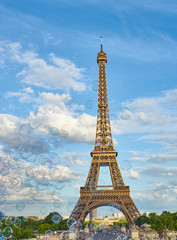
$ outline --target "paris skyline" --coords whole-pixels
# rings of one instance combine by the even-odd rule
[[[60,212],[59,203],[62,207],[61,214],[68,216],[74,206],[73,200],[79,199],[79,186],[84,186],[91,162],[90,153],[93,149],[96,129],[98,67],[96,60],[97,54],[100,50],[100,36],[103,36],[103,50],[107,53],[108,62],[106,66],[109,106],[114,147],[119,153],[117,159],[125,184],[129,186],[132,198],[139,210],[159,213],[164,210],[176,211],[177,183],[176,178],[177,168],[176,141],[177,119],[176,115],[177,109],[176,62],[177,40],[175,23],[177,11],[177,4],[173,1],[159,1],[158,4],[151,1],[116,1],[103,2],[99,1],[76,1],[72,3],[68,1],[31,1],[27,4],[23,1],[12,2],[7,0],[1,2],[1,37],[0,46],[1,58],[0,126],[1,158],[8,163],[8,172],[3,171],[5,166],[1,163],[1,186],[5,188],[8,197],[5,202],[1,201],[3,209],[15,215],[43,215],[54,209]],[[49,163],[43,170],[46,174],[45,182],[35,200],[31,198],[40,184],[42,167],[38,159],[22,161],[9,166],[8,159],[11,147],[20,143],[23,147],[30,140],[34,152],[34,146],[40,142],[39,148],[43,150],[45,154],[54,153],[59,154],[57,175],[51,178],[54,172]],[[41,122],[27,134],[22,125],[29,122],[33,124],[33,118],[38,112]],[[53,143],[57,129],[63,132],[62,140],[57,150]],[[54,200],[46,193],[50,185],[59,189]],[[101,181],[110,182],[107,170],[102,170]],[[39,175],[39,179],[34,181],[25,173],[30,171]],[[122,109],[128,109],[129,114],[128,118],[121,116]],[[23,183],[17,189],[14,185],[16,178]],[[11,154],[16,157],[19,153],[16,148]],[[5,184],[2,180],[4,175],[8,180]]]

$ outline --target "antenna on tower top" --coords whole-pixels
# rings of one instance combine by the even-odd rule
[[[101,37],[101,53],[103,51],[102,42],[103,37],[101,35],[100,39]]]
[[[102,37],[103,39],[102,35],[100,38],[101,38],[101,46],[102,44]]]

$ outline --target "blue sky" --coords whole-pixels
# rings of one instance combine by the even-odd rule
[[[108,60],[106,69],[107,75],[109,104],[111,117],[113,139],[115,148],[119,153],[117,160],[126,185],[130,185],[131,195],[139,210],[159,213],[164,210],[176,211],[177,183],[177,153],[176,149],[177,117],[177,56],[177,33],[176,29],[177,13],[177,3],[173,0],[168,1],[160,0],[156,2],[151,0],[113,1],[88,0],[84,1],[37,0],[23,1],[2,0],[0,4],[0,27],[1,31],[0,40],[0,64],[1,68],[0,81],[0,123],[1,187],[1,208],[9,214],[20,215],[45,215],[54,210],[68,216],[79,196],[79,186],[84,186],[91,160],[89,152],[93,150],[96,126],[98,66],[96,60],[97,54],[100,49],[100,36],[103,35],[103,48],[107,55]],[[128,119],[121,118],[121,107],[130,109]],[[109,172],[103,170],[100,181],[106,178],[105,184],[109,183]],[[108,214],[109,210],[101,209],[100,214]]]

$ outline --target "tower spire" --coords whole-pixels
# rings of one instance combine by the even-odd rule
[[[101,52],[103,52],[103,48],[102,41],[103,37],[101,35],[100,39],[101,37]]]
[[[101,50],[98,54],[97,58],[97,62],[99,66],[99,70],[98,89],[98,97],[97,116],[97,120],[96,133],[94,151],[102,151],[109,150],[114,151],[112,136],[111,129],[109,111],[108,99],[107,86],[106,73],[106,69],[107,57],[105,52],[103,52],[102,41],[102,36],[101,38]]]

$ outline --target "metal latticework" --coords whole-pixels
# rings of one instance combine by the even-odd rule
[[[107,58],[105,53],[103,52],[102,45],[101,46],[101,50],[98,55],[97,60],[98,65],[99,63],[99,72],[98,91],[98,100],[97,117],[96,136],[95,141],[95,145],[94,150],[97,151],[114,150],[113,145],[111,130],[108,101],[107,85],[106,76],[106,66]]]
[[[129,186],[125,186],[116,158],[118,153],[114,150],[111,129],[109,113],[108,96],[107,90],[106,69],[107,58],[105,53],[103,52],[102,43],[101,46],[101,51],[98,53],[97,62],[99,66],[98,96],[97,120],[96,134],[94,150],[91,152],[92,160],[85,186],[80,188],[80,198],[77,203],[70,217],[74,218],[82,223],[88,214],[94,209],[101,206],[112,206],[118,209],[123,212],[130,225],[131,224],[134,223],[136,219],[140,216],[139,212],[130,196]],[[109,166],[111,176],[112,184],[111,186],[98,186],[98,182],[99,172],[101,166]]]

